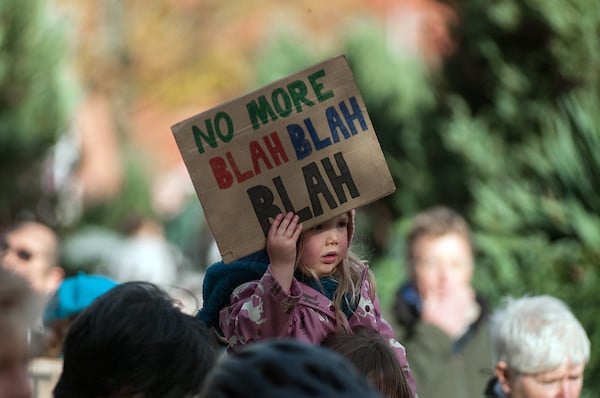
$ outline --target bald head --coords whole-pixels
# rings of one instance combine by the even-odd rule
[[[59,265],[59,242],[56,233],[46,225],[35,222],[24,222],[13,227],[2,237],[0,249],[0,264],[5,268],[10,269],[26,278],[35,290],[43,294],[48,294],[54,292],[64,277],[64,271]]]

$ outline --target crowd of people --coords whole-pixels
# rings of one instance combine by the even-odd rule
[[[77,274],[69,277],[59,263],[59,239],[51,228],[36,222],[20,223],[2,233],[0,257],[0,398],[143,397],[244,397],[517,398],[578,398],[582,390],[584,369],[590,358],[590,340],[581,324],[562,300],[545,295],[510,298],[494,310],[473,287],[474,246],[467,221],[460,215],[447,207],[434,207],[415,216],[406,241],[407,281],[399,287],[389,320],[380,306],[374,277],[368,265],[352,251],[356,212],[351,210],[305,230],[293,212],[276,216],[267,235],[266,249],[227,264],[218,261],[207,269],[202,290],[202,308],[191,315],[166,287],[150,281],[117,281],[103,275]],[[52,360],[52,371],[39,359]]]

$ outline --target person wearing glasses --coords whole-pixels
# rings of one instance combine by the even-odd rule
[[[27,221],[15,225],[9,228],[0,239],[0,265],[4,268],[12,270],[27,279],[35,291],[44,296],[48,297],[54,293],[64,278],[65,274],[64,270],[59,264],[59,240],[55,232],[47,226],[39,222]]]
[[[59,264],[59,240],[57,234],[48,226],[38,222],[28,221],[11,225],[0,237],[0,267],[13,272],[23,277],[40,298],[42,306],[37,314],[36,320],[29,331],[28,338],[31,357],[37,357],[42,354],[47,336],[43,325],[42,314],[42,309],[59,287],[65,276],[65,271]]]

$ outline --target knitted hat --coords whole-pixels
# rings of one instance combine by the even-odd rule
[[[111,279],[100,275],[87,275],[83,273],[79,273],[78,275],[64,279],[56,292],[44,310],[43,319],[44,323],[52,322],[54,320],[65,319],[80,312],[92,303],[95,299],[108,291],[118,284]]]

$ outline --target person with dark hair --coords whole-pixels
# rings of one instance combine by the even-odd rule
[[[0,236],[0,267],[11,270],[25,278],[39,295],[42,302],[42,309],[44,304],[54,293],[64,278],[66,272],[60,265],[60,246],[59,237],[53,229],[42,223],[34,221],[25,221],[16,223],[3,230]],[[41,310],[37,315],[36,321],[31,327],[29,332],[30,346],[30,352],[33,357],[38,356],[43,348],[45,336]]]
[[[82,397],[93,398],[110,397],[129,398],[141,396],[148,398],[176,398],[193,397],[199,393],[206,375],[214,364],[218,351],[204,322],[180,310],[175,301],[163,290],[150,282],[127,282],[113,288],[98,298],[80,314],[70,325],[63,346],[63,371],[54,390],[54,398],[69,398]]]
[[[201,398],[364,398],[382,398],[375,388],[369,384],[364,375],[360,374],[348,360],[339,354],[323,347],[293,339],[282,339],[265,340],[247,345],[222,357],[207,377]]]
[[[362,327],[352,328],[352,333],[339,332],[330,334],[324,341],[322,345],[340,354],[349,360],[362,374],[366,376],[370,383],[377,388],[382,395],[387,398],[410,398],[414,397],[404,373],[393,350],[385,338],[374,330]]]
[[[42,295],[49,296],[58,288],[65,275],[64,269],[59,265],[60,246],[57,234],[48,226],[38,222],[28,221],[15,224],[5,231],[0,239],[0,265],[5,268],[10,269],[26,278],[34,289]]]
[[[486,301],[476,293],[472,285],[472,279],[475,265],[471,232],[466,220],[454,210],[441,205],[417,214],[413,220],[406,242],[406,256],[409,280],[400,287],[397,293],[392,319],[397,338],[404,343],[411,358],[411,367],[421,395],[428,398],[479,398],[493,369],[492,351],[488,331],[488,312]]]

